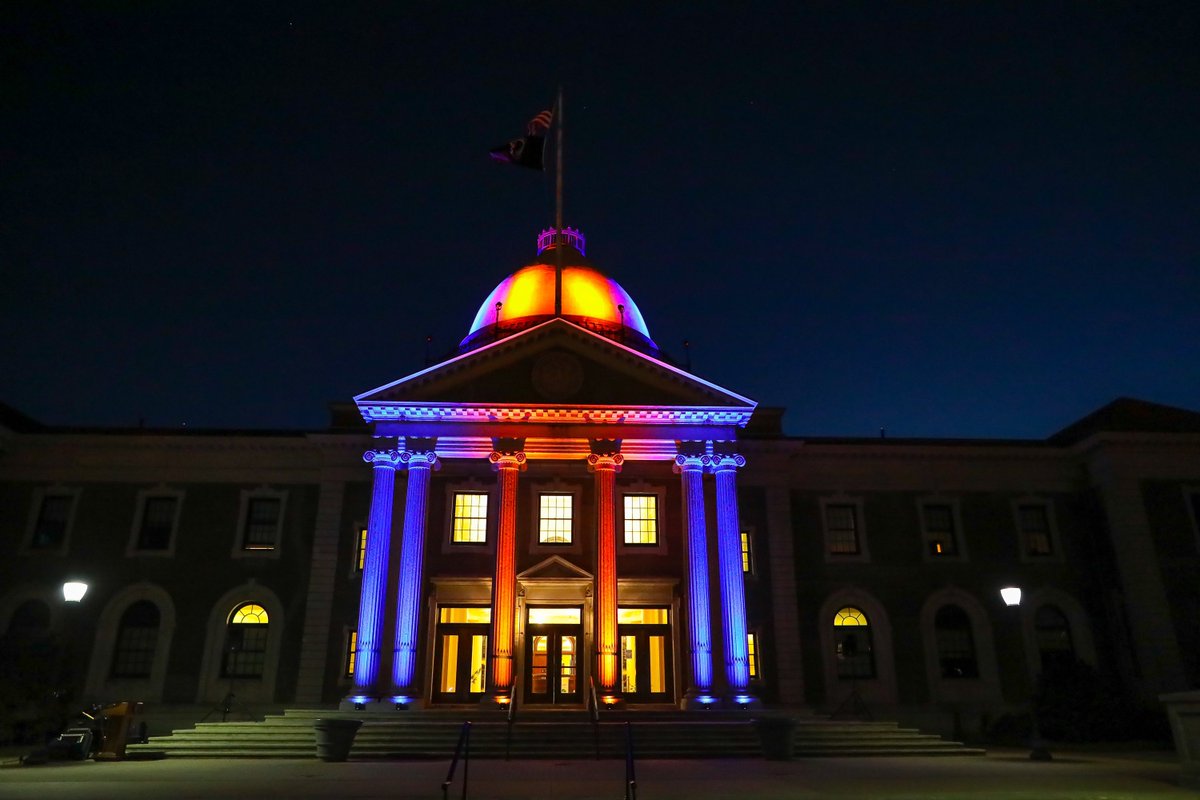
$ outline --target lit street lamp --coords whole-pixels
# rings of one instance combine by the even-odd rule
[[[1043,761],[1052,761],[1052,756],[1042,739],[1037,713],[1035,699],[1031,694],[1030,703],[1031,725],[1031,738],[1030,742],[1031,750],[1029,756],[1030,760]],[[1015,609],[1018,622],[1018,630],[1022,630],[1019,608],[1023,591],[1018,587],[1005,587],[999,591],[1006,606]]]
[[[62,589],[64,600],[71,603],[79,603],[88,590],[88,583],[77,581],[68,581],[63,584]]]

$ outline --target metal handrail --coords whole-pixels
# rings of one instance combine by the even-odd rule
[[[513,727],[516,720],[517,706],[517,688],[515,680],[510,690],[508,705],[506,716],[507,725],[506,738],[505,759],[510,760],[511,747]]]
[[[626,733],[626,754],[625,777],[625,800],[636,800],[637,788],[635,769],[635,762],[634,745],[631,722],[626,721],[625,725]]]
[[[589,676],[589,709],[591,722],[593,727],[595,758],[600,760],[600,730],[599,725],[600,721],[599,706],[596,689],[593,676]]]
[[[448,800],[448,793],[453,781],[460,754],[463,756],[464,772],[461,796],[462,800],[466,800],[468,796],[469,760],[469,747],[470,731],[473,724],[469,721],[465,721],[462,726],[452,760],[445,779],[442,784],[442,792],[443,800]]]

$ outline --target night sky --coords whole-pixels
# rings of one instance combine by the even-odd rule
[[[553,221],[553,177],[490,162],[486,151],[517,135],[563,84],[566,95],[566,222],[585,231],[589,256],[634,296],[658,345],[679,358],[688,339],[694,372],[767,405],[786,406],[790,434],[1042,438],[1120,395],[1200,409],[1200,3],[656,3],[384,4],[130,3],[128,12],[32,2],[6,5],[1,22],[0,401],[50,424],[177,427],[322,428],[328,405],[423,368],[427,334],[438,357],[458,344],[490,289],[533,256],[536,233]]]

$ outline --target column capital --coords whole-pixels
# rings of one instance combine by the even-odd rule
[[[690,454],[680,453],[675,457],[673,471],[678,474],[686,471],[701,470],[712,465],[713,461],[712,457],[706,454]]]
[[[518,470],[525,470],[527,457],[525,451],[504,452],[494,451],[487,457],[496,471],[513,469]]]
[[[364,461],[371,464],[376,467],[390,468],[395,469],[401,462],[401,456],[400,451],[393,449],[373,449],[364,452],[363,457]]]
[[[623,455],[619,453],[607,454],[603,455],[592,453],[587,456],[588,468],[590,472],[603,471],[607,471],[620,472],[623,463],[625,459]]]
[[[440,468],[440,463],[436,454],[434,451],[406,450],[398,451],[399,462],[410,469],[422,467],[429,468]]]
[[[734,471],[745,466],[746,462],[745,457],[739,454],[729,453],[714,453],[711,457],[711,465],[713,472]]]

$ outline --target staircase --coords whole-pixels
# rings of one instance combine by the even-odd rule
[[[513,759],[572,759],[597,757],[597,731],[585,712],[523,710],[513,729],[511,745],[507,745],[507,725],[502,711],[487,709],[464,711],[414,711],[385,715],[318,709],[290,709],[254,722],[204,722],[166,736],[152,737],[148,743],[128,746],[129,753],[162,752],[169,757],[208,758],[315,758],[314,722],[318,718],[363,718],[350,759],[444,759],[452,756],[463,721],[473,721],[470,749],[474,758],[505,758],[507,747]],[[759,739],[747,713],[655,711],[607,711],[602,714],[598,742],[601,758],[618,758],[624,755],[624,721],[632,722],[637,759],[728,758],[761,758]],[[985,752],[888,722],[840,722],[799,715],[795,737],[795,757],[927,755],[981,755]]]

